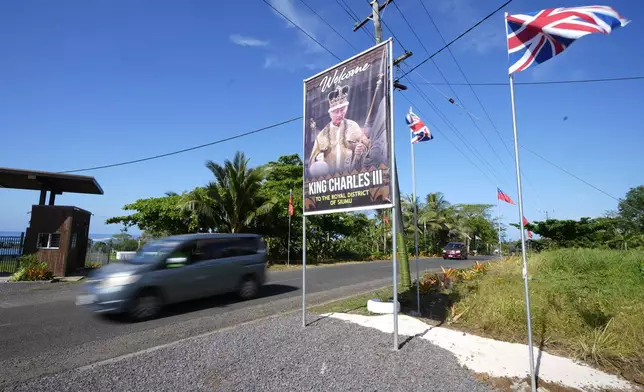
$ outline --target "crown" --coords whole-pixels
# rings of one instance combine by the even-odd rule
[[[335,90],[331,91],[328,95],[329,105],[329,111],[334,110],[341,107],[347,106],[349,102],[348,101],[349,86],[337,86]]]

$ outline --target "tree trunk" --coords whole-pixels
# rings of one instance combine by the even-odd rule
[[[398,182],[398,177],[396,174],[395,181],[396,193],[397,197],[396,204],[396,222],[395,222],[397,234],[397,251],[400,276],[399,287],[404,290],[411,288],[411,281],[409,263],[408,250],[404,233],[404,229],[401,204],[400,199],[400,194]]]

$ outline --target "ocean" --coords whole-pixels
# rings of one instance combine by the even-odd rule
[[[89,238],[94,241],[106,241],[112,238],[113,234],[94,233],[90,233]],[[20,236],[21,232],[13,231],[0,231],[0,237],[5,236]],[[132,234],[132,238],[137,239],[139,235]]]

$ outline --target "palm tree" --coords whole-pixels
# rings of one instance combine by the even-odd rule
[[[432,237],[431,245],[432,251],[436,251],[437,245],[436,240],[437,235],[436,234],[442,231],[448,231],[451,229],[452,213],[453,212],[450,208],[450,204],[445,198],[442,192],[435,192],[427,195],[425,204],[419,215],[419,223],[431,233]]]
[[[380,228],[382,238],[383,242],[383,253],[387,254],[387,247],[389,227],[387,214],[387,209],[377,209],[376,212],[376,220],[377,224]]]
[[[435,192],[429,193],[426,197],[426,203],[427,208],[440,214],[449,208],[450,204],[445,198],[444,194],[441,192]]]
[[[192,210],[211,219],[219,231],[234,233],[246,231],[256,217],[269,211],[273,205],[273,201],[263,199],[260,195],[260,190],[267,171],[263,168],[250,168],[244,153],[238,151],[232,161],[226,160],[223,165],[208,160],[206,166],[216,178],[205,187],[206,192],[191,192],[185,195],[180,208]]]

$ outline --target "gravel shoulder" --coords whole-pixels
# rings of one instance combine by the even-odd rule
[[[159,391],[286,391],[291,390],[314,391],[461,391],[476,392],[490,391],[489,387],[476,381],[471,373],[459,366],[456,359],[451,353],[421,339],[411,338],[398,353],[391,350],[391,335],[338,320],[310,314],[311,323],[306,329],[301,328],[301,319],[298,315],[280,316],[249,323],[203,336],[185,339],[170,344],[87,366],[6,386],[5,391],[107,391],[136,390]]]

